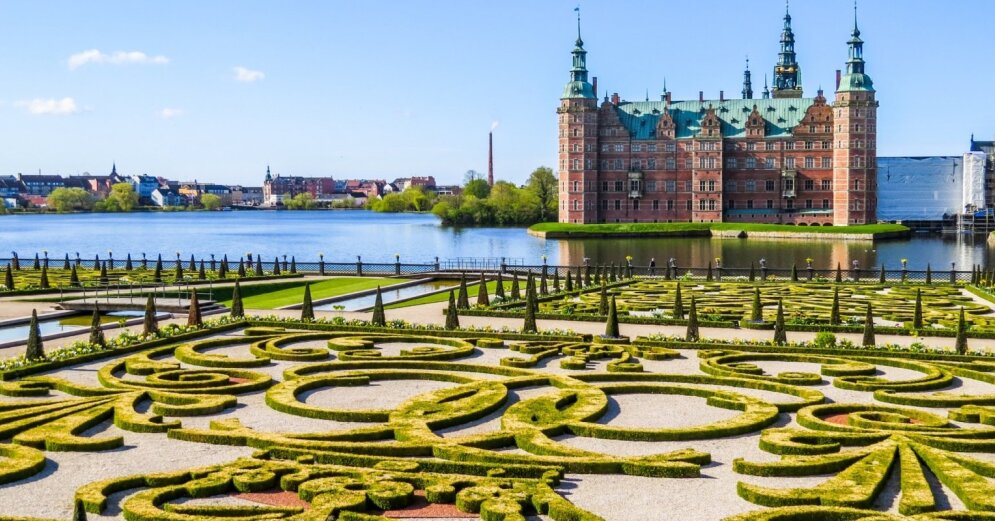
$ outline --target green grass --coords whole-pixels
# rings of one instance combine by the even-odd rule
[[[448,300],[449,291],[436,294],[428,295],[395,304],[387,304],[384,309],[396,309],[425,304],[444,302]],[[471,305],[475,303],[475,298],[479,291],[479,283],[472,286],[468,286],[467,291],[471,301]],[[493,300],[497,285],[496,281],[491,281],[487,283],[488,290],[488,294]],[[504,281],[505,292],[510,292],[511,288],[511,281]],[[454,281],[453,291],[458,295],[458,282]],[[525,282],[521,280],[519,285],[524,295]]]
[[[274,309],[289,305],[299,304],[303,301],[304,289],[304,281],[295,281],[291,282],[282,282],[242,285],[241,290],[244,307],[250,309]],[[379,285],[384,287],[409,281],[406,279],[358,277],[343,277],[329,279],[311,283],[312,300],[317,300],[375,288]],[[232,287],[214,288],[213,296],[215,300],[227,306],[231,306],[231,299]]]
[[[529,230],[575,236],[613,234],[637,235],[643,233],[672,233],[677,235],[683,232],[708,232],[714,230],[728,230],[752,232],[780,232],[826,234],[857,234],[904,233],[910,231],[906,226],[894,224],[876,224],[845,226],[803,226],[751,223],[629,223],[595,224],[542,223],[531,226]]]

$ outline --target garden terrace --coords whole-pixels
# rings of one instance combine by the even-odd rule
[[[43,359],[0,366],[0,511],[9,516],[69,519],[74,507],[105,519],[200,521],[211,519],[368,520],[407,517],[518,519],[539,515],[552,520],[702,519],[759,520],[794,519],[894,519],[937,511],[935,519],[987,519],[995,509],[995,428],[995,361],[989,357],[842,349],[838,346],[752,344],[645,337],[632,341],[559,333],[524,334],[509,330],[448,330],[393,322],[384,327],[340,319],[302,322],[271,317],[215,320],[202,327],[171,327],[154,336],[113,339],[106,349],[82,344]]]

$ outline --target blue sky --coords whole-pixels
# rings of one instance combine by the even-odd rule
[[[521,183],[536,166],[556,164],[555,107],[567,77],[575,31],[573,0],[510,0],[494,2],[464,0],[354,1],[66,1],[4,2],[0,18],[0,173],[106,173],[115,160],[121,172],[259,185],[267,163],[282,174],[382,178],[432,174],[441,182],[458,182],[467,169],[486,170],[487,132],[495,122],[496,176]],[[995,137],[995,99],[987,88],[995,83],[988,26],[995,17],[995,1],[862,0],[860,18],[868,74],[874,79],[880,101],[878,142],[880,155],[935,155],[963,153],[973,131],[980,140]],[[582,2],[583,30],[591,73],[599,78],[600,92],[617,92],[625,99],[658,97],[664,80],[677,99],[739,94],[744,58],[749,53],[757,95],[775,61],[784,7],[781,0],[617,1]],[[835,70],[843,67],[852,19],[851,2],[796,0],[791,7],[805,91],[832,90]]]

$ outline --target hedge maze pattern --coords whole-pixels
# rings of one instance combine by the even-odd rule
[[[175,441],[252,447],[254,455],[224,464],[179,471],[115,477],[85,485],[75,492],[78,507],[92,513],[107,512],[111,495],[129,490],[119,507],[127,520],[205,521],[209,519],[384,520],[386,511],[411,505],[416,496],[490,520],[522,520],[536,512],[558,521],[630,518],[623,513],[585,511],[557,491],[562,479],[577,474],[608,474],[667,480],[703,478],[711,465],[726,465],[739,477],[727,490],[753,505],[729,520],[774,520],[995,519],[995,361],[956,355],[907,357],[861,351],[827,353],[731,345],[716,349],[636,339],[631,343],[598,343],[598,339],[441,331],[360,330],[310,324],[307,332],[257,322],[232,333],[141,351],[104,362],[90,386],[50,373],[0,384],[0,483],[15,484],[40,472],[53,451],[101,452],[122,447],[122,436],[87,433],[105,421],[132,433],[164,433]],[[689,425],[621,426],[609,420],[612,399],[626,394],[687,396],[728,412],[722,419]],[[199,427],[185,427],[184,418],[232,412],[245,397],[260,393],[274,412],[316,420],[357,423],[361,426],[306,432],[256,430],[230,414]],[[307,399],[315,392],[338,393],[387,381],[439,381],[448,385],[412,396],[394,407],[334,406]],[[575,447],[566,438],[648,443],[677,442],[685,446],[632,457]],[[307,506],[239,505],[184,501],[266,491],[290,494]],[[720,438],[755,444],[770,456],[757,460],[739,457],[718,461],[695,445]],[[825,477],[812,486],[786,487],[765,478]],[[899,490],[891,512],[879,511],[890,480],[897,480]],[[944,502],[940,489],[959,498],[952,511]],[[535,393],[514,401],[510,393],[529,389]]]

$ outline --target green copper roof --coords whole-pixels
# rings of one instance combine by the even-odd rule
[[[814,98],[781,98],[779,99],[746,99],[691,101],[677,101],[670,104],[669,111],[675,123],[677,138],[692,138],[700,129],[700,122],[710,106],[714,108],[716,115],[721,120],[721,130],[724,137],[745,137],[745,124],[755,105],[767,124],[767,137],[780,137],[789,136],[793,128],[798,125],[808,109],[814,102]],[[621,122],[625,125],[634,139],[655,139],[656,126],[660,116],[666,108],[666,103],[662,101],[642,101],[638,102],[623,102],[616,109]]]
[[[874,92],[873,82],[868,75],[861,73],[845,74],[841,79],[839,88],[836,92],[854,92],[859,91]]]
[[[566,84],[561,99],[576,98],[586,98],[591,99],[595,98],[593,87],[591,84],[585,81],[571,81]]]

